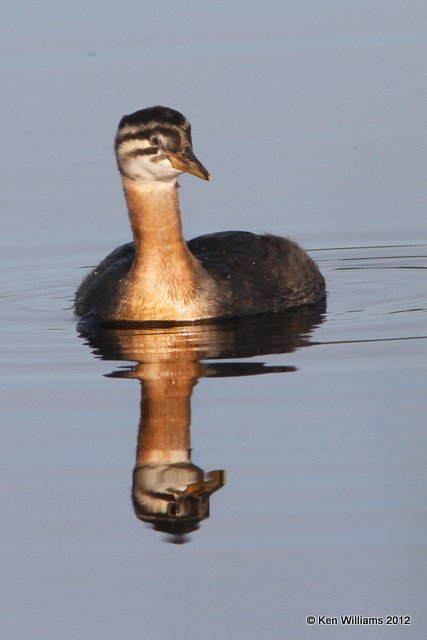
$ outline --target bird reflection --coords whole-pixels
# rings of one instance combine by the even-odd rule
[[[95,355],[106,360],[130,361],[136,363],[106,375],[113,377],[139,379],[141,386],[140,419],[132,487],[132,500],[136,516],[157,530],[168,534],[168,541],[178,543],[189,541],[188,534],[198,529],[200,522],[209,516],[210,496],[225,485],[225,470],[215,470],[206,472],[192,462],[190,432],[192,392],[200,377],[230,377],[295,371],[295,367],[283,365],[272,366],[252,358],[270,354],[284,354],[312,344],[310,338],[313,329],[322,322],[324,309],[320,306],[315,308],[305,308],[279,315],[240,319],[213,323],[180,325],[107,325],[80,323],[77,329],[91,347]]]
[[[156,530],[171,534],[169,539],[178,542],[186,541],[183,536],[198,528],[199,522],[209,516],[209,501],[211,494],[224,486],[225,474],[221,469],[206,473],[191,461],[190,423],[191,417],[191,395],[199,376],[200,367],[196,358],[187,352],[188,360],[183,353],[168,351],[168,343],[161,334],[157,334],[157,342],[159,361],[140,363],[129,372],[131,376],[139,378],[142,382],[141,408],[135,469],[133,475],[132,496],[135,512],[138,518],[153,525]]]

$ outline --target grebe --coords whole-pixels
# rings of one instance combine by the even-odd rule
[[[183,171],[209,181],[211,176],[193,153],[190,123],[182,114],[168,107],[156,106],[137,111],[121,118],[115,140],[115,151],[128,209],[134,241],[118,248],[107,256],[85,279],[76,293],[75,312],[82,317],[106,322],[147,321],[183,322],[276,312],[318,302],[325,298],[325,281],[318,268],[304,250],[288,239],[272,235],[261,235],[240,231],[227,231],[200,236],[186,243],[182,234],[177,178]]]

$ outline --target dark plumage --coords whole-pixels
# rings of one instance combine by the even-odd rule
[[[325,295],[324,280],[315,264],[298,245],[287,239],[272,235],[259,235],[242,231],[226,231],[199,236],[187,242],[188,248],[207,271],[223,289],[223,316],[253,315],[265,312],[275,312],[321,301]],[[133,241],[119,247],[109,254],[85,280],[79,290],[79,297],[89,303],[75,310],[80,316],[101,318],[102,309],[110,306],[114,308],[120,295],[120,286],[131,268],[135,254]]]

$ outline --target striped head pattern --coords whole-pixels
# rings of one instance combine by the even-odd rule
[[[207,180],[211,179],[208,172],[193,154],[190,123],[181,113],[168,107],[156,106],[137,111],[121,118],[115,140],[115,149],[118,167],[121,174],[129,179],[142,183],[153,181],[176,182],[177,176],[184,172],[188,172]]]

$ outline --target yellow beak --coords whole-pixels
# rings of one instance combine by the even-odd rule
[[[180,153],[166,152],[167,157],[174,168],[180,171],[189,173],[197,177],[210,181],[211,177],[209,173],[196,157],[190,150]]]

